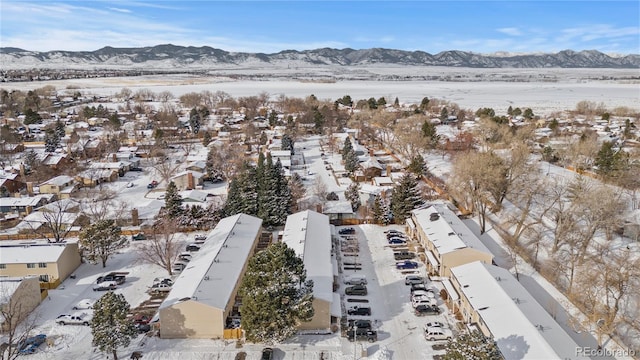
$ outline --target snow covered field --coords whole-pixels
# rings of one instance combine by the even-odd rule
[[[274,97],[283,94],[289,97],[305,97],[312,94],[321,99],[336,99],[347,94],[356,99],[363,99],[385,97],[390,101],[398,97],[400,102],[419,103],[423,97],[442,99],[457,103],[460,107],[475,110],[481,107],[492,107],[499,113],[506,113],[507,107],[531,107],[535,114],[545,114],[574,108],[579,101],[586,100],[598,103],[602,102],[610,109],[620,106],[639,108],[640,93],[636,70],[594,69],[460,69],[408,67],[389,68],[379,67],[368,71],[383,74],[401,74],[447,75],[454,79],[459,75],[470,78],[483,73],[492,81],[425,81],[353,80],[349,79],[332,82],[311,81],[293,77],[273,75],[262,77],[258,80],[235,80],[227,75],[215,76],[166,75],[114,78],[78,79],[41,82],[13,82],[3,83],[0,88],[20,90],[27,90],[53,84],[62,93],[68,86],[89,95],[114,95],[126,86],[134,91],[141,89],[148,89],[154,92],[171,91],[176,97],[189,92],[213,91],[224,91],[235,97],[252,96],[265,92]],[[502,77],[521,75],[534,77],[531,82],[519,82],[499,81]],[[535,81],[542,73],[558,79],[553,82]],[[626,80],[592,80],[603,76],[620,77]],[[252,74],[260,71],[254,69],[246,71]],[[634,75],[637,80],[627,80]]]

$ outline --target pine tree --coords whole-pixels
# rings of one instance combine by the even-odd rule
[[[205,131],[203,135],[202,141],[202,145],[206,147],[208,146],[211,141],[212,140],[211,135],[208,131]]]
[[[59,147],[60,143],[60,138],[59,138],[54,130],[48,129],[45,133],[45,151],[51,153],[55,152],[55,150]]]
[[[412,158],[410,163],[407,168],[407,170],[418,176],[421,176],[426,173],[427,169],[427,167],[424,158],[419,154],[418,154],[413,157]]]
[[[168,185],[165,194],[165,213],[170,219],[174,219],[181,215],[185,211],[182,207],[183,200],[181,196],[179,195],[177,187],[172,180]]]
[[[446,352],[442,359],[445,360],[498,360],[503,359],[495,341],[491,338],[486,337],[480,332],[475,330],[470,333],[464,333],[455,338],[448,341],[446,345]]]
[[[292,211],[297,211],[297,204],[300,199],[305,196],[306,190],[301,178],[299,174],[293,173],[288,182],[289,190],[291,197],[291,206]]]
[[[343,162],[344,161],[346,161],[347,156],[349,153],[349,152],[353,150],[353,146],[348,136],[345,140],[341,153]]]
[[[281,342],[293,336],[297,331],[297,326],[302,322],[310,321],[314,314],[313,303],[313,282],[306,279],[306,272],[302,259],[297,256],[293,250],[283,243],[276,243],[265,250],[257,253],[249,261],[246,272],[242,280],[239,292],[243,300],[240,309],[242,315],[241,323],[248,341],[270,344],[276,342]]]
[[[393,105],[396,109],[397,108],[399,107],[399,101],[398,97],[396,97]]]
[[[361,204],[359,192],[360,188],[360,186],[358,182],[352,182],[352,183],[347,189],[345,193],[345,198],[349,201],[351,202],[352,209],[355,213],[358,210]]]
[[[93,316],[91,324],[91,329],[93,337],[92,342],[92,346],[103,352],[111,353],[114,360],[118,360],[117,353],[118,349],[128,347],[132,339],[137,336],[137,331],[133,322],[128,318],[130,307],[124,296],[110,291],[103,295],[93,306]]]
[[[350,173],[351,173],[355,172],[358,167],[359,163],[358,158],[354,150],[351,148],[346,154],[345,156],[344,163],[345,170]]]
[[[268,120],[269,122],[269,126],[272,128],[276,126],[277,124],[277,113],[274,111],[276,110],[272,110],[269,115]]]
[[[96,263],[100,260],[103,268],[106,267],[106,263],[110,256],[126,244],[126,239],[121,236],[121,228],[115,224],[115,220],[99,220],[81,231],[79,235],[79,241],[85,257],[89,262]]]
[[[399,184],[394,187],[392,191],[390,205],[393,219],[396,224],[404,223],[407,217],[409,217],[411,211],[423,204],[423,202],[420,196],[417,186],[417,181],[413,174],[406,174],[402,179]]]
[[[222,210],[222,214],[225,216],[230,216],[241,213],[252,215],[257,215],[258,211],[258,200],[256,178],[256,169],[252,166],[248,164],[245,164],[243,170],[230,182],[229,190],[225,204]]]
[[[440,135],[437,134],[437,130],[435,124],[434,124],[427,120],[425,120],[421,128],[422,135],[425,139],[427,144],[427,148],[435,148],[440,140]]]
[[[387,225],[389,222],[388,210],[388,206],[382,196],[376,194],[374,201],[372,205],[372,210],[371,210],[374,222],[377,224]]]
[[[208,179],[214,182],[224,181],[224,173],[219,169],[215,167],[216,161],[216,155],[215,150],[209,149],[207,155],[207,159],[205,164],[205,168],[206,174]]]
[[[264,132],[262,132],[259,139],[259,144],[262,145],[266,145],[268,141],[268,138],[266,133]]]
[[[65,136],[65,127],[63,123],[59,120],[57,120],[55,124],[55,130],[54,128],[55,133],[58,138],[59,139],[63,139]]]
[[[282,150],[290,150],[292,153],[293,155],[294,151],[294,141],[292,137],[288,134],[284,134],[281,141],[281,146]]]

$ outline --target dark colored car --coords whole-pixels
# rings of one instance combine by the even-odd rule
[[[394,253],[394,259],[397,260],[407,260],[414,259],[416,256],[416,254],[412,252],[403,251],[403,252]]]
[[[424,283],[414,283],[416,284],[411,284],[411,288],[410,291],[412,294],[416,291],[420,290],[425,291],[430,291],[432,290],[428,289]]]
[[[358,329],[347,331],[347,336],[348,340],[352,342],[357,341],[367,341],[371,343],[377,341],[377,332],[372,330],[365,329],[361,329],[357,328]]]
[[[128,170],[135,172],[142,172],[143,170],[142,168],[138,167],[132,167]]]
[[[372,328],[372,324],[370,320],[362,320],[358,319],[360,320],[349,320],[348,323],[349,328],[352,329],[354,328],[371,330]]]
[[[273,352],[274,352],[272,348],[267,348],[269,347],[262,349],[262,353],[261,360],[272,360],[273,358]]]
[[[439,307],[434,305],[419,305],[415,307],[414,311],[416,316],[435,315],[437,315],[441,313],[441,311]]]
[[[347,310],[347,314],[350,315],[355,315],[370,316],[371,314],[371,308],[369,307],[365,307],[353,306]]]
[[[349,234],[355,234],[355,229],[350,227],[348,228],[344,228],[339,230],[338,233],[342,235]]]
[[[197,244],[190,244],[186,246],[186,251],[191,252],[196,252],[200,250],[200,246]]]
[[[145,333],[150,331],[151,330],[151,326],[149,324],[139,323],[135,323],[134,325],[138,333]]]
[[[106,274],[108,275],[98,277],[97,282],[98,284],[103,282],[112,281],[116,282],[119,285],[123,284],[126,280],[126,276],[121,274],[113,273]]]
[[[132,236],[132,240],[135,241],[142,240],[146,240],[146,237],[144,233],[137,233]]]
[[[410,261],[406,260],[406,261],[396,263],[396,268],[399,269],[414,269],[418,268],[419,264],[418,263],[414,261]]]
[[[148,184],[147,187],[147,189],[153,189],[155,186],[152,184]]]
[[[39,334],[37,335],[26,339],[19,345],[19,354],[32,354],[36,352],[40,345],[46,341],[46,334]]]
[[[392,238],[388,240],[388,243],[391,244],[406,244],[407,241],[396,237],[397,238]]]
[[[405,285],[424,284],[425,280],[422,276],[411,275],[407,275],[405,279]]]
[[[367,287],[363,285],[357,285],[353,286],[347,287],[345,289],[345,293],[346,295],[350,295],[363,296],[368,294]]]

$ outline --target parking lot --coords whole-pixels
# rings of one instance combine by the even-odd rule
[[[339,227],[338,230],[353,227],[355,234],[339,234],[340,240],[341,292],[344,310],[356,306],[371,308],[371,315],[354,315],[342,314],[348,320],[342,324],[347,326],[347,332],[343,327],[343,336],[354,330],[354,320],[369,320],[371,323],[359,321],[356,325],[369,326],[376,334],[376,341],[370,342],[371,336],[367,337],[362,329],[357,342],[351,342],[344,336],[342,345],[344,354],[352,354],[356,352],[357,357],[366,354],[371,355],[380,349],[386,348],[391,358],[409,359],[420,358],[430,358],[445,351],[432,349],[434,344],[445,344],[444,340],[429,341],[425,339],[424,328],[427,323],[440,323],[445,329],[443,334],[455,334],[456,325],[453,316],[449,313],[440,296],[441,284],[426,280],[425,287],[436,302],[441,314],[416,315],[411,299],[411,285],[405,285],[406,276],[420,276],[426,279],[425,266],[417,257],[413,259],[401,259],[412,255],[414,248],[411,240],[406,244],[390,244],[384,230],[394,229],[403,232],[400,226],[359,225]],[[366,278],[366,295],[345,295],[345,289],[354,285],[344,284],[345,280],[356,279]],[[417,262],[417,268],[397,269],[396,265],[405,261]],[[404,253],[397,261],[394,254]],[[427,295],[423,295],[422,299],[427,299]],[[408,267],[414,266],[409,262]]]

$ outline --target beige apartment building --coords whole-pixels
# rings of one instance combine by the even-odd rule
[[[51,287],[55,287],[75,271],[81,263],[81,259],[78,248],[77,242],[53,243],[49,243],[45,241],[29,240],[22,241],[11,240],[0,242],[0,277],[16,277],[20,278],[32,276],[37,277],[41,283],[49,283]]]

